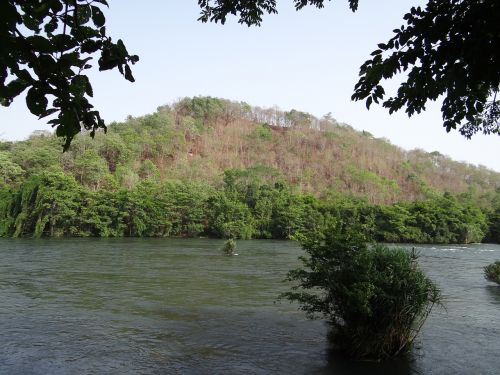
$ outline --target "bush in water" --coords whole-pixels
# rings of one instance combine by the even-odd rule
[[[392,249],[382,245],[367,245],[364,237],[357,231],[347,230],[348,233],[339,233],[336,229],[302,238],[302,245],[308,256],[301,257],[304,267],[288,272],[287,280],[297,282],[293,290],[282,295],[291,301],[297,301],[310,318],[321,316],[327,319],[332,329],[329,337],[336,348],[354,358],[366,360],[382,360],[405,352],[409,350],[422,325],[436,303],[440,304],[441,294],[438,288],[419,268],[417,262],[417,254],[400,248]]]
[[[234,239],[230,238],[229,239],[225,241],[223,246],[222,249],[223,253],[230,256],[235,254],[234,253],[236,248],[236,242]]]
[[[488,281],[497,282],[495,283],[500,284],[500,261],[497,261],[493,263],[485,267],[484,266],[484,271],[485,277]]]

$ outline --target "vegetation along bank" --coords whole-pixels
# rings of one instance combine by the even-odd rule
[[[39,131],[23,142],[0,142],[0,235],[5,237],[116,236],[198,236],[287,239],[299,232],[319,230],[333,224],[339,226],[360,225],[370,237],[387,242],[441,243],[500,242],[500,174],[487,169],[453,161],[437,152],[405,151],[384,140],[337,122],[328,114],[320,119],[298,110],[283,111],[278,108],[265,109],[238,102],[208,97],[193,97],[158,109],[156,113],[109,126],[107,134],[98,132],[93,140],[86,134],[77,137],[67,152],[61,153],[61,141],[51,134]]]

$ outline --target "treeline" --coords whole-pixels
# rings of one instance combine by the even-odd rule
[[[374,205],[361,198],[337,195],[319,198],[307,193],[302,193],[293,188],[274,170],[264,167],[225,170],[223,187],[219,189],[196,183],[176,181],[160,181],[153,177],[145,179],[131,188],[120,188],[113,190],[94,190],[81,185],[73,176],[60,172],[44,172],[31,176],[17,188],[4,187],[0,189],[0,237],[58,237],[67,236],[124,237],[156,237],[177,236],[184,237],[207,236],[222,238],[263,238],[288,239],[299,233],[321,231],[328,227],[359,227],[370,237],[378,241],[390,242],[437,243],[467,243],[485,240],[500,242],[500,208],[487,214],[475,206],[469,195],[438,194],[423,201],[403,202],[387,205]]]
[[[319,119],[311,114],[294,109],[288,111],[284,111],[276,106],[269,108],[263,108],[256,106],[252,106],[245,102],[236,102],[218,98],[206,97],[195,97],[191,98],[184,98],[175,103],[171,106],[161,106],[158,111],[174,111],[178,116],[185,117],[190,117],[201,124],[222,122],[226,125],[239,119],[243,119],[248,120],[257,124],[266,124],[270,126],[279,127],[304,128],[308,129],[325,130],[333,125],[344,126],[339,124],[328,114]]]

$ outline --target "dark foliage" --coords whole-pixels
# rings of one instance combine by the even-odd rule
[[[485,241],[493,243],[500,243],[500,207],[496,207],[488,213],[487,217],[488,219],[488,231],[486,235]]]
[[[496,99],[500,81],[500,24],[498,20],[500,12],[500,3],[495,0],[478,1],[474,0],[430,0],[425,8],[414,7],[404,17],[406,24],[394,30],[395,35],[386,43],[381,43],[372,54],[373,58],[365,62],[360,69],[360,79],[355,87],[354,100],[366,99],[366,107],[383,100],[383,105],[391,113],[405,107],[409,117],[425,109],[426,103],[444,95],[442,110],[444,125],[447,131],[459,127],[460,133],[468,138],[477,132],[500,134],[500,101]],[[408,79],[400,85],[396,95],[384,100],[385,92],[380,82],[393,77],[402,72],[408,72]]]
[[[276,6],[277,0],[258,0],[254,1],[240,0],[198,0],[201,11],[200,21],[205,22],[209,21],[224,24],[229,14],[235,15],[239,17],[239,23],[246,24],[247,26],[260,25],[262,21],[262,17],[265,13],[272,14],[278,13]],[[323,8],[326,0],[293,0],[295,8],[299,10],[308,5],[312,5],[318,8]],[[348,0],[350,8],[354,11],[358,9],[358,0]]]

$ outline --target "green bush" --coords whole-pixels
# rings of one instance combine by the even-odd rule
[[[268,141],[272,140],[273,135],[272,131],[270,127],[267,123],[263,123],[265,124],[260,124],[249,134],[249,138],[252,139],[259,139],[264,141]]]
[[[292,301],[297,301],[310,318],[319,316],[327,319],[332,329],[329,337],[335,348],[354,358],[366,360],[382,360],[408,351],[426,318],[436,303],[440,303],[441,294],[437,287],[419,268],[417,262],[417,254],[403,249],[393,249],[380,245],[367,246],[364,237],[355,232],[340,234],[335,230],[314,237],[310,235],[302,241],[308,257],[301,257],[304,267],[289,272],[287,279],[297,283],[291,291],[282,295]]]
[[[222,250],[225,255],[230,255],[228,256],[234,255],[234,254],[236,247],[236,242],[233,238],[229,238],[229,239],[225,241],[223,245]]]
[[[485,277],[488,281],[497,282],[495,283],[500,284],[500,261],[497,261],[493,263],[485,267],[484,266],[484,271]]]
[[[228,238],[251,239],[255,231],[254,221],[249,207],[245,204],[238,201],[232,200],[223,193],[218,193],[211,197],[208,202],[208,233],[220,238]]]

